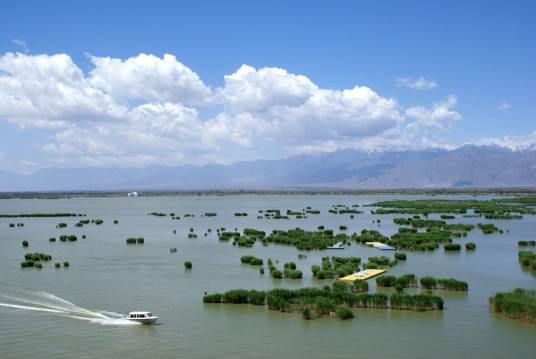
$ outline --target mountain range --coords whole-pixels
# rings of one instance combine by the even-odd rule
[[[334,152],[298,155],[283,159],[246,161],[225,165],[209,164],[201,166],[187,165],[173,167],[163,166],[151,166],[144,168],[105,168],[97,167],[75,168],[44,168],[25,175],[0,171],[0,192],[27,191],[50,191],[189,190],[281,189],[298,188],[383,189],[413,188],[528,187],[536,186],[536,145],[517,150],[491,145],[480,146],[467,145],[452,150],[438,149],[387,151],[339,150]]]

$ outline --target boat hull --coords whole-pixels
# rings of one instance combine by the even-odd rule
[[[156,322],[158,318],[159,317],[151,317],[147,318],[125,318],[128,320],[144,324],[152,324]]]

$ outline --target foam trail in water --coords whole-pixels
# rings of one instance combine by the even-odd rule
[[[75,319],[82,320],[103,325],[139,325],[139,323],[123,319],[122,314],[105,311],[92,311],[78,306],[66,300],[46,292],[34,292],[18,289],[18,295],[0,295],[6,302],[0,302],[0,307],[22,310],[45,312]]]

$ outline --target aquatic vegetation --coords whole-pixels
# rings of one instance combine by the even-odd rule
[[[485,219],[492,220],[519,220],[523,218],[523,216],[519,215],[514,215],[507,213],[501,214],[503,213],[494,213],[492,214],[485,214],[484,217]]]
[[[340,225],[339,228],[339,230],[344,231],[348,229],[348,227],[344,225]]]
[[[134,238],[136,237],[129,237],[131,238],[127,238],[126,241],[127,244],[144,244],[144,238],[142,237]]]
[[[484,234],[491,234],[499,231],[499,230],[495,225],[490,223],[488,224],[478,223],[477,226]]]
[[[376,283],[378,287],[394,287],[396,283],[396,276],[390,275],[384,275],[376,278]]]
[[[446,223],[446,222],[442,220],[432,220],[424,219],[416,218],[418,219],[410,218],[395,218],[394,217],[393,222],[398,225],[410,225],[417,228],[425,228],[438,227],[440,228],[447,224]]]
[[[363,212],[354,208],[352,208],[342,205],[336,205],[332,206],[332,209],[328,210],[329,213],[336,214],[359,214],[363,213]]]
[[[185,269],[192,269],[193,266],[191,261],[185,261],[184,264]]]
[[[69,217],[86,216],[85,214],[67,213],[30,213],[28,214],[0,214],[0,218],[19,218],[26,217],[30,218],[35,217],[39,218],[44,217]]]
[[[536,290],[532,289],[524,289],[518,288],[510,292],[500,292],[489,298],[490,305],[493,311],[503,314],[508,317],[515,319],[536,322]]]
[[[77,239],[78,239],[76,235],[63,235],[59,236],[60,241],[63,242],[69,241],[72,242],[77,241]]]
[[[434,234],[437,236],[442,235],[443,237],[448,236],[448,238],[457,237],[465,237],[469,231],[470,231],[474,228],[473,224],[454,223],[448,224],[442,220],[436,220],[422,219],[415,215],[414,218],[397,218],[393,219],[394,224],[412,226],[413,230],[399,228],[399,233],[403,233],[406,240],[409,238],[416,238],[417,241],[422,232],[419,232],[415,229],[422,228],[426,228],[426,233],[430,234]],[[413,236],[410,234],[413,233]],[[435,240],[436,244],[437,240]]]
[[[222,294],[220,293],[215,293],[211,294],[205,294],[203,297],[203,302],[206,303],[222,303]]]
[[[57,228],[63,228],[67,227],[67,223],[61,222],[63,223],[58,223],[56,227]]]
[[[302,319],[306,320],[310,320],[314,319],[313,312],[309,306],[307,305],[302,305],[300,308],[300,312],[302,316]]]
[[[368,292],[369,288],[368,282],[364,280],[358,279],[353,282],[353,291],[358,293],[367,292]]]
[[[22,246],[24,247],[28,247],[29,246],[29,242],[27,240],[23,240],[22,242]]]
[[[468,291],[468,285],[466,282],[457,280],[458,279],[450,278],[446,278],[437,280],[438,286],[441,289],[449,291]]]
[[[476,244],[473,242],[467,242],[465,245],[465,249],[468,250],[475,250],[476,248]]]
[[[536,253],[535,253],[528,251],[522,251],[518,252],[518,259],[520,263],[523,267],[530,268],[536,270]]]
[[[34,267],[38,269],[42,269],[43,267],[42,263],[40,262],[35,262],[34,265]]]
[[[118,220],[113,220],[114,225],[115,224],[118,224],[119,223]]]
[[[246,255],[241,257],[241,263],[253,265],[263,265],[263,260],[260,258],[255,257],[250,255]]]
[[[360,235],[355,234],[355,233],[351,235],[351,239],[355,241],[360,243],[373,242],[380,242],[384,243],[390,240],[389,239],[389,238],[383,235],[378,231],[374,230],[369,230],[363,229],[360,234]]]
[[[397,286],[401,286],[402,288],[417,287],[418,285],[416,276],[413,274],[404,274],[404,275],[397,277],[395,287]]]
[[[388,257],[384,256],[372,256],[374,257],[369,257],[367,262],[364,267],[366,269],[375,269],[390,266],[391,262],[391,261]]]
[[[226,303],[241,304],[249,303],[249,291],[244,289],[233,289],[235,290],[230,290],[222,294],[222,303]]]
[[[70,263],[68,261],[64,261],[63,264],[64,267],[70,267]]]
[[[406,260],[406,253],[398,252],[397,251],[394,255],[395,259],[400,260]]]
[[[513,197],[497,199],[496,198],[495,202],[500,203],[515,204],[519,204],[532,206],[536,206],[536,196],[528,196],[526,197]]]
[[[220,233],[218,229],[218,237],[220,241],[228,241],[233,238],[238,238],[240,237],[240,233],[238,232],[225,232],[227,231],[221,232]]]
[[[525,240],[520,240],[522,241],[518,241],[518,246],[522,247],[529,246],[536,246],[536,241],[532,240],[529,241]]]
[[[248,216],[248,214],[244,212],[235,212],[234,215],[236,217],[244,217]]]
[[[245,247],[250,248],[254,246],[255,242],[255,238],[241,236],[237,240],[235,237],[233,244],[234,245],[241,247]]]
[[[431,276],[427,276],[420,279],[421,286],[426,289],[440,289],[448,291],[468,291],[468,285],[466,282],[462,281],[452,278],[441,278],[435,279],[437,278]]]
[[[153,216],[162,217],[167,216],[167,214],[162,212],[151,212],[147,214]]]
[[[432,251],[438,248],[440,243],[451,243],[453,235],[451,231],[445,231],[438,228],[427,229],[426,232],[418,232],[414,229],[399,228],[399,232],[392,235],[390,241],[386,243],[394,247],[398,250],[423,251],[429,250]]]
[[[217,216],[217,213],[215,212],[205,212],[205,217],[212,217]]]
[[[335,314],[342,319],[353,317],[352,308],[369,308],[411,310],[421,311],[430,310],[443,310],[443,299],[433,295],[412,295],[400,293],[389,296],[382,293],[356,293],[351,286],[337,280],[332,287],[316,288],[312,287],[296,289],[275,288],[266,292],[250,291],[243,289],[236,289],[223,293],[207,294],[203,295],[203,303],[226,303],[266,305],[269,310],[288,312],[299,311],[303,319],[312,319],[325,314],[331,315]]]
[[[287,270],[293,270],[297,268],[295,263],[293,262],[289,262],[284,264],[284,269]]]
[[[265,305],[266,293],[265,291],[250,290],[248,296],[248,301],[250,304],[257,305]]]
[[[475,214],[500,214],[509,213],[532,214],[536,214],[536,210],[529,207],[517,205],[512,205],[502,200],[457,200],[435,199],[427,199],[425,200],[392,200],[373,203],[369,206],[379,207],[381,208],[371,212],[374,214],[421,214],[426,215],[434,213],[453,214],[466,214],[468,210],[472,209]]]
[[[337,277],[343,277],[353,273],[359,271],[361,262],[361,258],[357,257],[335,257],[337,256],[331,257],[322,257],[322,263],[321,267],[317,265],[313,265],[311,268],[314,277],[318,279],[327,279]]]
[[[35,262],[40,261],[50,261],[52,258],[52,256],[44,253],[40,253],[36,252],[34,253],[26,253],[24,257],[26,261],[27,260],[30,260]]]
[[[174,248],[170,248],[170,253],[176,253],[177,252],[177,248],[173,247]]]
[[[431,295],[425,294],[419,294],[413,295],[401,293],[396,293],[390,296],[390,305],[392,309],[405,310],[421,311],[438,310],[443,310],[444,303],[442,298],[438,296]]]
[[[26,261],[22,261],[20,264],[22,268],[33,267],[34,265],[34,261],[32,260],[24,260]]]
[[[59,262],[57,262],[54,264],[55,268],[61,268],[61,263]]]
[[[307,231],[300,228],[296,228],[287,231],[283,230],[273,230],[271,234],[262,239],[263,242],[293,246],[300,250],[317,250],[324,249],[335,244],[336,242],[341,240],[335,237],[332,230],[314,231]],[[342,235],[345,239],[347,237],[343,234]]]
[[[432,289],[436,288],[437,284],[437,279],[434,277],[430,276],[420,277],[420,283],[422,287],[428,289]]]
[[[301,270],[295,269],[285,269],[283,273],[285,278],[294,279],[302,279],[303,274]]]
[[[354,315],[352,311],[348,306],[344,305],[339,305],[336,310],[336,314],[339,318],[343,320],[351,319],[355,316]]]
[[[461,250],[461,246],[460,244],[448,243],[444,245],[444,250],[447,251],[459,251]]]
[[[56,238],[55,237],[51,237],[50,239],[49,237],[49,242],[56,242]]]

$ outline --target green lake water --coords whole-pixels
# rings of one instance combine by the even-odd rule
[[[506,319],[490,312],[487,298],[496,292],[520,287],[536,289],[536,275],[519,267],[517,241],[536,239],[536,216],[526,216],[521,220],[488,221],[480,218],[458,218],[451,223],[493,223],[510,233],[486,235],[475,229],[464,239],[454,239],[457,243],[475,242],[478,248],[474,252],[446,253],[441,249],[431,252],[407,252],[408,260],[388,270],[390,274],[414,273],[419,277],[426,275],[455,278],[469,282],[470,291],[465,294],[438,292],[445,300],[444,312],[421,312],[356,309],[354,320],[346,321],[325,317],[311,321],[302,320],[298,313],[278,313],[259,306],[202,304],[202,294],[237,288],[258,289],[286,287],[322,286],[333,282],[312,279],[311,264],[320,264],[322,256],[332,255],[368,257],[382,255],[393,256],[393,252],[381,251],[354,243],[343,251],[310,251],[305,260],[299,260],[297,248],[270,244],[267,248],[258,243],[252,248],[235,248],[231,242],[219,242],[215,230],[221,227],[231,230],[249,227],[268,231],[298,227],[312,230],[322,225],[337,232],[339,225],[347,225],[349,234],[364,229],[377,229],[387,236],[397,231],[391,215],[373,216],[369,206],[352,220],[349,215],[328,214],[328,209],[335,204],[368,204],[378,200],[430,198],[425,196],[377,195],[231,195],[227,196],[112,197],[92,198],[0,200],[0,213],[70,212],[86,213],[88,219],[104,219],[103,225],[88,224],[82,228],[73,227],[79,218],[0,218],[0,358],[178,358],[531,358],[536,352],[536,325]],[[305,274],[302,280],[276,280],[260,274],[257,267],[240,264],[240,257],[247,254],[280,262],[294,261]],[[309,206],[322,212],[305,219],[275,220],[256,218],[258,210],[272,208],[300,210]],[[116,316],[135,310],[148,310],[159,316],[158,326],[130,325]],[[21,269],[20,264],[25,252],[46,252],[54,259],[42,269]],[[75,233],[79,241],[49,243],[48,238]],[[177,213],[181,220],[146,215],[152,211]],[[125,245],[127,237],[145,237],[145,245]],[[53,269],[56,260],[70,262],[70,268]],[[194,228],[199,238],[187,239],[189,228]],[[192,260],[193,270],[185,271],[183,262]],[[25,227],[9,228],[11,222],[23,222]],[[56,229],[57,222],[68,222],[68,228]],[[201,217],[204,212],[217,212],[217,217]],[[233,212],[247,212],[249,217],[235,217]],[[27,250],[22,247],[21,242],[26,239],[31,243]],[[433,198],[474,198],[461,196],[437,196]],[[373,278],[369,282],[373,293],[376,289]],[[176,247],[179,253],[169,253],[170,247]],[[184,218],[185,213],[193,213],[196,217]],[[371,222],[381,217],[381,226]],[[208,227],[213,231],[205,237]]]

